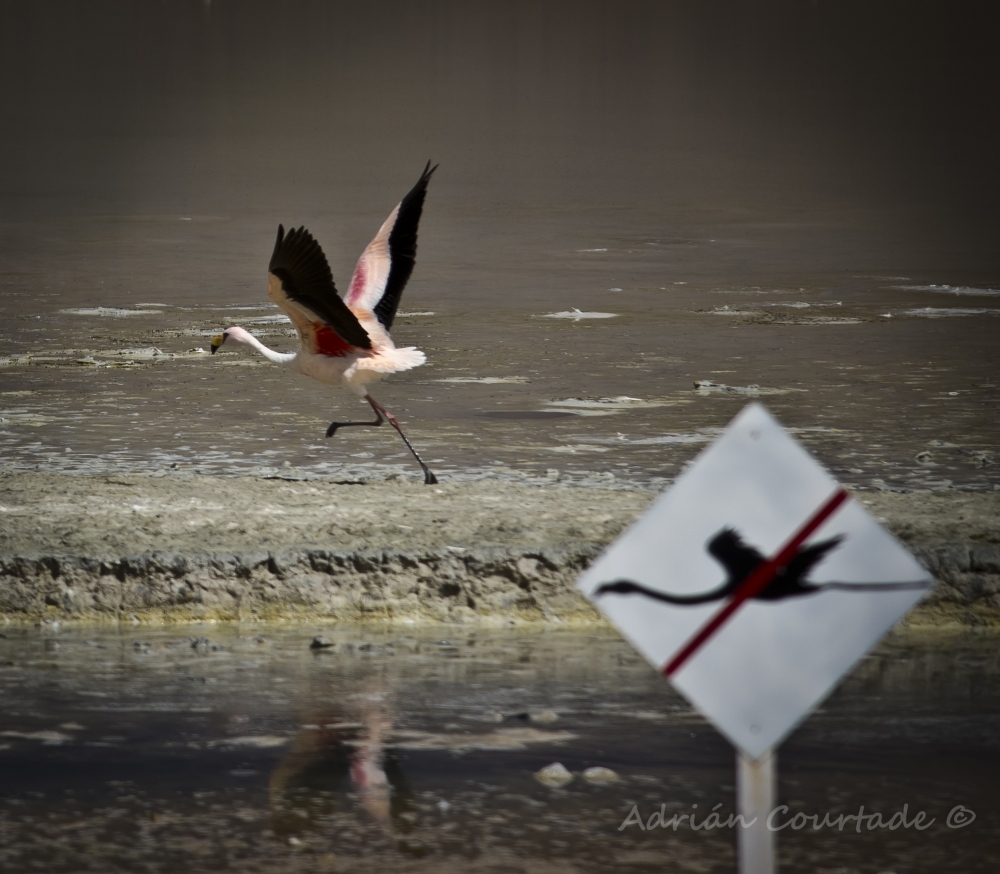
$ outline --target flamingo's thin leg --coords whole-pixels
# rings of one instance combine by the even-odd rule
[[[382,416],[385,416],[401,437],[425,473],[425,484],[437,484],[438,482],[436,478],[408,440],[395,417],[369,395],[365,395],[365,399],[369,402],[379,419],[377,424],[381,424],[382,420]]]
[[[383,424],[385,420],[379,410],[375,409],[377,419],[372,422],[355,421],[345,422],[332,422],[329,426],[326,432],[326,438],[332,437],[338,428],[354,426],[379,426]]]

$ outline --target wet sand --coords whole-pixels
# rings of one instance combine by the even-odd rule
[[[488,258],[458,278],[447,267],[453,248],[419,263],[393,331],[397,344],[421,347],[429,363],[375,385],[373,395],[398,415],[410,438],[441,480],[469,482],[500,477],[516,483],[544,481],[551,471],[576,484],[662,487],[751,400],[761,400],[842,482],[860,489],[919,491],[1000,490],[996,421],[1000,390],[993,372],[999,291],[990,287],[929,289],[930,276],[900,280],[802,272],[738,280],[702,275],[747,246],[758,251],[790,243],[754,226],[704,228],[704,235],[729,233],[730,240],[700,239],[679,254],[669,237],[646,246],[637,227],[634,238],[608,241],[603,225],[575,216],[548,255],[525,238],[514,242],[528,268],[496,302],[499,265]],[[80,473],[185,471],[221,475],[282,475],[376,481],[413,472],[413,459],[391,429],[354,429],[323,439],[327,423],[369,415],[355,398],[291,373],[242,348],[207,354],[210,336],[232,324],[242,325],[279,351],[295,350],[297,341],[287,319],[267,301],[262,276],[273,231],[233,218],[211,234],[195,223],[179,230],[187,256],[220,292],[206,296],[150,282],[103,291],[71,287],[48,293],[44,271],[0,300],[0,470]],[[177,264],[145,241],[141,227],[125,223],[132,269],[143,276],[168,276]],[[235,291],[214,247],[236,250],[252,239],[257,243],[243,287]],[[107,232],[80,219],[65,229],[67,250],[50,255],[68,262],[88,257],[76,234]],[[577,251],[587,241],[609,244],[596,254]],[[634,215],[629,223],[658,223],[654,216]],[[477,292],[459,303],[466,287]]]
[[[572,587],[576,576],[653,500],[654,491],[623,488],[583,488],[554,480],[546,485],[520,485],[500,479],[426,487],[416,478],[377,483],[351,483],[292,478],[214,477],[182,473],[167,475],[106,475],[10,474],[0,477],[0,614],[5,622],[129,622],[316,620],[386,623],[596,625],[602,620]],[[1000,625],[1000,494],[953,491],[946,493],[857,492],[856,497],[935,574],[936,588],[905,620],[912,625]]]

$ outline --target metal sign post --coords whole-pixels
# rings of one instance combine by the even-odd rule
[[[744,819],[737,832],[738,874],[774,874],[776,867],[775,833],[768,828],[768,818],[775,805],[777,794],[777,755],[775,750],[769,750],[757,759],[751,759],[743,751],[737,751],[736,770],[737,813]]]
[[[724,431],[650,508],[581,575],[576,585],[617,628],[737,749],[738,812],[750,827],[739,827],[740,874],[772,874],[776,869],[774,833],[766,826],[776,798],[776,750],[783,739],[826,697],[838,681],[933,584],[926,572],[758,403],[746,406]]]

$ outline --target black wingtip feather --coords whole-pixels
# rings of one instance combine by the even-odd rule
[[[417,231],[430,178],[439,166],[428,161],[418,181],[400,202],[396,221],[389,236],[390,262],[390,271],[383,294],[374,308],[375,315],[386,330],[390,330],[404,289],[414,267],[417,247]]]

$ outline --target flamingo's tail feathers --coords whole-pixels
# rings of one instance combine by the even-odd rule
[[[425,353],[414,347],[403,347],[405,348],[381,349],[377,355],[370,358],[360,358],[357,363],[358,370],[370,370],[385,373],[391,373],[408,370],[423,365],[426,361]]]

